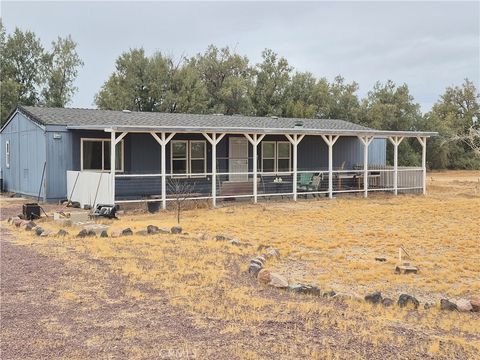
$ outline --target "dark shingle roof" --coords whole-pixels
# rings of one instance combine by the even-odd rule
[[[131,126],[142,127],[171,127],[206,128],[222,128],[233,129],[237,128],[268,129],[292,129],[298,121],[302,121],[304,129],[321,130],[369,130],[366,127],[342,120],[326,119],[307,119],[241,116],[242,115],[208,115],[152,112],[130,112],[90,109],[64,108],[52,108],[28,106],[23,106],[19,108],[36,121],[44,125],[63,125],[76,127],[80,126],[105,127],[127,127]]]

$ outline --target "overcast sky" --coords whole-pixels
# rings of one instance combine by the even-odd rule
[[[327,2],[182,2],[177,3],[155,2],[11,2],[1,1],[2,19],[9,33],[16,27],[33,30],[47,47],[56,37],[70,34],[78,44],[78,52],[86,65],[80,70],[76,85],[79,89],[70,105],[74,107],[94,107],[93,100],[95,94],[114,69],[114,61],[122,52],[134,47],[144,47],[148,54],[159,51],[179,57],[204,51],[210,43],[220,47],[228,45],[257,63],[264,48],[270,48],[286,58],[298,70],[311,72],[318,77],[324,76],[331,80],[338,74],[360,84],[360,95],[364,96],[377,80],[393,79],[398,84],[407,83],[417,102],[427,111],[447,86],[461,84],[466,76],[478,86],[480,82],[480,2],[339,2],[335,3]]]

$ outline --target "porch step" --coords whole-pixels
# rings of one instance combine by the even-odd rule
[[[229,181],[228,181],[221,183],[220,196],[224,196],[243,195],[253,194],[253,185],[251,181],[239,182]]]

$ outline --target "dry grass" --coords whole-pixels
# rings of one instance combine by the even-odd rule
[[[268,244],[280,249],[281,259],[269,261],[267,266],[287,276],[290,282],[305,282],[317,284],[321,289],[362,295],[374,289],[394,298],[405,292],[416,296],[421,302],[436,301],[443,297],[466,297],[480,293],[480,223],[478,219],[480,206],[480,172],[464,172],[429,173],[429,192],[427,196],[397,196],[378,195],[365,199],[359,197],[271,203],[255,205],[239,204],[216,209],[187,210],[183,215],[182,225],[187,235],[158,235],[146,237],[96,238],[49,238],[31,237],[27,232],[18,232],[17,242],[31,246],[40,253],[62,259],[71,265],[93,274],[92,261],[102,261],[112,272],[127,277],[129,286],[124,296],[131,299],[151,299],[148,288],[162,290],[169,304],[191,317],[198,328],[219,327],[220,334],[233,335],[236,340],[226,343],[224,349],[239,358],[250,359],[277,357],[282,358],[395,358],[399,351],[407,358],[419,357],[446,358],[476,358],[480,351],[480,319],[477,314],[446,313],[436,309],[411,311],[395,308],[376,308],[362,302],[337,303],[331,300],[289,294],[259,286],[245,274],[249,258],[257,254],[257,245]],[[102,290],[101,279],[91,278],[89,288],[66,281],[60,285],[59,297],[61,301],[95,305],[94,299],[108,299]],[[140,229],[149,224],[168,227],[175,225],[175,213],[169,212],[155,215],[126,215],[113,226]],[[393,271],[400,245],[407,249],[420,272],[416,275],[395,275]],[[229,235],[252,245],[248,247],[237,247],[213,240],[197,240],[200,233]],[[146,350],[132,346],[130,357],[144,357]],[[149,336],[147,330],[127,329],[132,337]],[[374,260],[377,255],[387,256],[384,264]],[[92,339],[86,346],[94,346],[102,339]],[[55,224],[45,222],[44,227],[55,229]],[[196,346],[186,338],[185,346]]]

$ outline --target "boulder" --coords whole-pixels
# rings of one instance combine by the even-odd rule
[[[82,229],[77,235],[77,237],[83,238],[88,236],[88,231],[86,229]]]
[[[27,231],[31,231],[35,226],[36,228],[36,224],[32,221],[29,221],[28,223],[24,225],[24,229]]]
[[[262,266],[254,263],[249,264],[248,273],[253,275],[256,276],[262,268]]]
[[[52,233],[52,231],[50,230],[44,230],[41,234],[40,236],[43,237],[47,237],[51,235]]]
[[[323,297],[334,297],[336,294],[336,292],[332,290],[331,291],[325,292],[323,293]]]
[[[475,312],[480,312],[480,297],[477,297],[470,300],[470,303],[472,307],[472,311]]]
[[[442,310],[455,311],[459,310],[457,308],[457,306],[455,303],[451,302],[447,299],[441,299],[440,304],[441,311]]]
[[[279,258],[280,257],[280,253],[277,249],[273,248],[270,248],[267,252],[267,254],[271,256],[271,257],[275,257]]]
[[[35,230],[35,234],[38,236],[40,236],[44,231],[44,229],[40,227],[37,226]]]
[[[68,235],[68,232],[63,229],[61,229],[57,232],[57,236],[64,236]]]
[[[171,231],[172,234],[181,234],[183,229],[181,228],[183,227],[177,226],[173,226],[170,231]]]
[[[229,240],[228,243],[235,246],[240,246],[242,245],[240,241],[236,239],[231,239],[233,240]]]
[[[382,301],[382,297],[381,292],[375,292],[365,296],[365,301],[369,303],[376,304],[380,303]]]
[[[461,312],[468,312],[472,311],[472,306],[470,300],[463,298],[462,299],[458,299],[455,303],[457,305],[457,309]]]
[[[96,237],[96,233],[95,230],[91,229],[87,231],[87,236],[90,237]]]
[[[270,280],[269,285],[276,288],[288,288],[288,280],[283,276],[277,273],[271,272],[270,275]]]
[[[262,269],[258,272],[257,277],[257,279],[259,283],[263,284],[267,284],[270,282],[271,278],[271,274],[269,270],[267,269]]]
[[[20,227],[23,222],[23,220],[19,218],[17,218],[13,220],[12,223],[15,227]]]
[[[320,295],[320,290],[317,286],[301,284],[295,284],[289,286],[289,291],[302,294]]]
[[[160,230],[157,226],[153,225],[148,225],[146,229],[147,233],[150,234],[155,234],[159,233],[159,229]]]
[[[114,238],[120,237],[122,235],[122,231],[119,229],[113,229],[111,232],[111,237]]]
[[[403,308],[404,307],[411,305],[416,309],[417,309],[419,305],[419,301],[414,297],[407,294],[401,294],[397,302],[398,305]]]
[[[394,303],[394,301],[392,299],[388,298],[383,298],[381,302],[381,304],[385,307],[389,307],[393,305]]]
[[[257,259],[252,259],[250,262],[250,264],[256,264],[260,266],[261,267],[263,267],[264,263]]]
[[[108,232],[105,230],[103,230],[100,235],[100,237],[105,238],[109,237],[108,236]]]
[[[147,236],[149,234],[148,231],[149,230],[143,229],[138,231],[137,230],[136,235],[143,236]]]
[[[121,235],[124,236],[129,236],[133,235],[133,230],[132,232],[131,228],[125,228],[124,230],[123,228]]]

